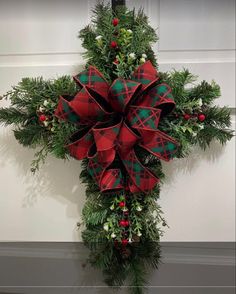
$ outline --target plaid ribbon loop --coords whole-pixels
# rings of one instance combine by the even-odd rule
[[[158,158],[168,161],[171,159],[177,150],[178,144],[175,140],[164,133],[158,130],[158,125],[161,118],[171,112],[175,105],[170,87],[164,83],[158,84],[159,77],[157,72],[149,60],[137,68],[132,75],[131,80],[117,79],[110,86],[99,71],[95,67],[90,66],[84,71],[74,77],[75,82],[82,88],[74,97],[66,96],[61,96],[54,114],[59,118],[84,127],[84,129],[80,130],[70,137],[67,147],[71,155],[77,159],[89,158],[88,171],[97,183],[102,191],[121,189],[127,189],[133,192],[146,192],[152,189],[160,180],[147,168],[140,162],[134,148],[137,144]],[[124,184],[124,170],[118,169],[121,160],[126,171],[126,181]]]

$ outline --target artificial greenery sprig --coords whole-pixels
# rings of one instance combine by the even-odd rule
[[[0,109],[0,123],[14,126],[14,134],[19,143],[27,147],[40,149],[35,154],[35,159],[32,163],[32,171],[35,172],[39,167],[41,162],[43,163],[49,153],[59,158],[68,158],[68,152],[65,146],[65,135],[70,136],[76,129],[74,125],[65,123],[63,121],[59,121],[54,115],[55,107],[59,96],[65,94],[74,96],[78,89],[75,84],[69,76],[64,76],[54,80],[44,80],[42,77],[38,78],[24,78],[18,85],[13,87],[10,91],[6,93],[2,98],[11,101],[11,105],[12,106]]]
[[[95,9],[93,11],[93,16],[91,25],[87,26],[81,30],[79,36],[82,40],[82,45],[86,50],[83,57],[87,58],[87,66],[91,64],[97,67],[100,72],[104,75],[106,79],[110,82],[117,76],[125,78],[129,78],[131,74],[138,65],[144,63],[146,59],[151,61],[153,65],[156,65],[156,61],[154,53],[151,47],[157,40],[157,36],[155,30],[149,25],[147,17],[141,8],[136,15],[134,10],[128,10],[122,7],[114,13],[109,4],[105,5],[100,3],[96,5]],[[119,21],[114,23],[114,19]],[[115,50],[111,50],[112,45]]]

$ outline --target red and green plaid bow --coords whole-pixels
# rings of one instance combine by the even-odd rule
[[[91,66],[86,70],[78,74],[74,79],[82,89],[73,97],[67,96],[61,96],[55,113],[58,118],[66,120],[84,127],[85,128],[77,132],[70,138],[69,151],[72,156],[79,160],[85,158],[89,158],[88,169],[89,173],[95,180],[102,191],[127,188],[132,192],[146,192],[152,189],[160,180],[147,168],[140,162],[134,149],[135,145],[139,145],[158,158],[168,161],[172,158],[177,149],[178,144],[175,140],[157,129],[160,118],[172,111],[175,105],[170,87],[165,83],[158,84],[158,75],[156,70],[149,60],[135,70],[130,81],[118,77],[110,86],[99,71],[95,67]],[[128,176],[128,180],[124,181],[124,172]]]

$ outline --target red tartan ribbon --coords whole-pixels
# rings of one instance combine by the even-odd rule
[[[98,184],[102,192],[103,191],[128,188],[131,192],[146,192],[152,189],[159,181],[159,180],[150,170],[141,163],[135,151],[135,146],[139,145],[158,158],[164,160],[169,161],[173,156],[177,150],[178,144],[175,140],[159,130],[158,129],[159,120],[172,111],[175,105],[170,87],[166,84],[158,83],[159,78],[156,70],[149,60],[135,70],[130,80],[118,78],[110,86],[99,71],[95,67],[90,66],[84,71],[74,77],[75,82],[82,88],[74,97],[65,96],[61,96],[55,113],[58,118],[63,119],[84,127],[85,128],[77,132],[70,138],[70,142],[67,146],[71,155],[77,159],[89,158],[88,171]],[[126,176],[126,181],[124,181],[124,173]]]

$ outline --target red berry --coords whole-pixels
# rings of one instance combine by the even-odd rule
[[[206,116],[203,114],[199,114],[198,116],[198,120],[202,122],[205,120]]]
[[[121,220],[120,219],[119,224],[121,227],[125,227],[126,225],[126,220]]]
[[[130,224],[128,220],[123,220],[125,219],[119,221],[119,225],[122,227],[126,227],[130,225],[128,224]]]
[[[126,219],[125,224],[126,227],[129,226],[129,221],[127,220]]]
[[[119,22],[119,19],[118,18],[114,18],[112,21],[113,26],[117,26]]]
[[[43,122],[47,119],[45,115],[43,114],[39,116],[39,120],[42,122]]]
[[[126,239],[122,239],[122,245],[125,246],[128,244],[128,240]]]
[[[125,207],[125,203],[126,202],[122,201],[119,203],[119,207],[122,207],[120,208]]]
[[[188,114],[184,114],[183,117],[185,120],[189,120],[191,117],[192,116]]]
[[[113,49],[117,48],[117,42],[116,41],[112,41],[110,44],[111,48],[115,48]]]
[[[117,59],[115,59],[114,62],[115,64],[119,64],[119,60]]]

